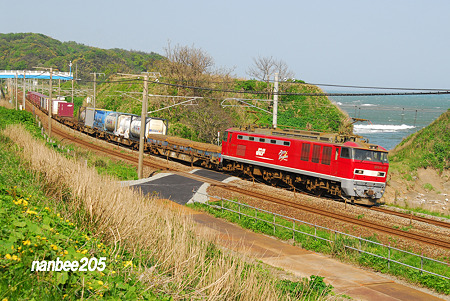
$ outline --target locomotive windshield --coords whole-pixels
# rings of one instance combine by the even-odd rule
[[[353,149],[353,159],[355,160],[368,161],[384,163],[388,163],[387,153],[376,151],[367,150],[359,149]]]

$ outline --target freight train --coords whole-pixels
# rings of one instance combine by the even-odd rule
[[[294,189],[306,190],[315,194],[330,196],[347,200],[353,203],[368,205],[377,205],[385,190],[389,165],[386,148],[370,143],[361,136],[287,129],[256,128],[252,127],[240,128],[230,128],[224,132],[221,146],[191,141],[187,139],[168,136],[168,123],[165,119],[148,117],[146,121],[144,151],[153,154],[216,170],[236,173],[250,177],[259,177],[272,184],[284,186]],[[85,107],[80,109],[78,120],[55,113],[55,119],[75,129],[90,135],[135,149],[139,149],[140,117],[132,114]],[[27,96],[36,106],[45,112],[48,107],[45,102],[31,100],[47,96],[30,91]]]

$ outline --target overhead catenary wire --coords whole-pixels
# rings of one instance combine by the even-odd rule
[[[446,95],[450,94],[450,89],[428,89],[381,87],[367,86],[336,85],[330,84],[297,83],[294,83],[296,84],[326,86],[354,88],[369,89],[386,89],[393,90],[416,91],[418,92],[407,92],[385,93],[378,92],[356,93],[304,93],[282,92],[276,93],[280,96],[309,96],[313,97],[330,96],[342,96],[346,97],[357,96],[397,96],[420,95]],[[159,81],[149,81],[149,84],[154,84],[187,89],[213,92],[232,93],[241,94],[262,95],[273,94],[273,92],[263,91],[256,91],[225,89],[220,89],[207,87],[184,85]],[[145,79],[137,78],[133,78],[131,79],[111,80],[101,81],[101,83],[114,83],[137,82],[141,82]],[[94,82],[91,80],[76,80],[82,82]],[[426,92],[419,92],[424,91]]]

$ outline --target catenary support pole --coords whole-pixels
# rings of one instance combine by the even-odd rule
[[[52,110],[52,73],[53,69],[51,67],[50,69],[50,73],[49,90],[49,98],[47,103],[48,113],[48,137],[51,138],[51,128]]]
[[[143,100],[142,105],[141,120],[140,133],[139,152],[138,173],[138,178],[141,179],[143,178],[143,155],[145,140],[145,135],[146,119],[147,115],[148,97],[148,85],[149,75],[145,73],[144,80]]]
[[[277,124],[278,104],[278,73],[275,73],[274,90],[274,95],[273,114],[273,127],[274,129],[277,128]]]
[[[23,76],[23,97],[22,110],[25,110],[25,98],[26,94],[25,96],[26,90],[26,72],[24,69]]]
[[[15,77],[15,86],[14,84],[15,88],[15,107],[17,111],[18,109],[18,76],[16,72]]]

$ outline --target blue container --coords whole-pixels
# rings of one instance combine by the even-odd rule
[[[105,122],[106,116],[112,112],[108,110],[96,109],[95,112],[93,127],[102,131],[106,130],[105,129]]]

